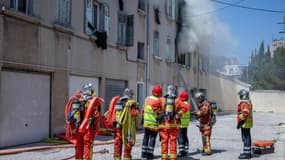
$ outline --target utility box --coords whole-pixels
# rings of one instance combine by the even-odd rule
[[[254,142],[253,143],[252,152],[256,154],[265,154],[274,153],[274,141],[256,141]]]

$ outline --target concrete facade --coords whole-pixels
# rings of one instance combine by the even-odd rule
[[[250,85],[237,80],[227,79],[225,77],[218,75],[209,74],[208,78],[209,84],[208,93],[208,97],[212,100],[217,102],[217,105],[220,110],[227,111],[236,111],[236,107],[239,102],[239,98],[238,93],[241,89],[245,89],[249,91],[249,89]]]
[[[156,1],[144,1],[149,3],[149,47],[147,44],[147,13],[138,10],[138,0],[124,0],[124,12],[134,15],[134,37],[133,46],[128,47],[117,44],[118,20],[118,12],[119,8],[118,1],[106,0],[97,0],[96,2],[108,5],[110,18],[110,29],[107,40],[108,47],[105,51],[97,47],[94,41],[96,37],[91,37],[84,32],[85,6],[84,1],[80,1],[72,0],[71,11],[71,27],[59,25],[56,18],[56,1],[47,1],[43,0],[33,1],[32,14],[28,15],[19,12],[9,8],[10,4],[10,0],[5,0],[0,2],[1,9],[0,14],[0,70],[11,71],[19,71],[45,73],[51,76],[50,136],[60,133],[63,133],[65,121],[64,114],[64,107],[69,97],[69,75],[99,78],[99,91],[98,95],[104,99],[108,93],[105,90],[106,80],[110,79],[126,81],[129,87],[137,91],[137,83],[144,84],[144,96],[147,96],[147,88],[149,92],[152,86],[159,84],[166,89],[168,84],[174,84],[181,92],[184,87],[178,73],[179,70],[185,79],[189,88],[206,90],[209,99],[215,100],[222,109],[228,109],[235,105],[237,101],[235,99],[237,91],[243,86],[222,78],[210,75],[199,66],[199,54],[195,53],[191,54],[191,66],[178,65],[178,70],[175,66],[175,41],[177,29],[176,22],[165,15],[165,1],[155,4]],[[154,31],[159,31],[159,56],[153,56],[153,43]],[[144,47],[145,59],[137,59],[137,42],[144,42]],[[171,40],[171,59],[166,59],[166,42],[168,36]],[[154,9],[158,6],[159,12],[160,24],[157,24],[154,19]],[[149,79],[147,79],[147,63],[149,59]],[[149,50],[149,57],[146,56]],[[148,81],[148,89],[146,85]]]
[[[254,91],[250,92],[250,96],[253,104],[253,108],[255,111],[264,112],[270,112],[281,113],[285,113],[285,93],[284,91],[262,90],[256,90],[258,91]]]

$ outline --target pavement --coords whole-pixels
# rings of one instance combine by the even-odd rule
[[[226,114],[219,114],[217,117],[217,121],[213,129],[211,143],[213,154],[209,156],[202,156],[200,152],[202,146],[201,137],[198,129],[196,126],[197,122],[191,122],[188,129],[188,135],[190,146],[188,157],[180,158],[177,159],[186,160],[236,160],[242,149],[242,144],[240,130],[236,130],[236,118],[235,114],[228,113]],[[275,113],[266,113],[254,112],[253,116],[254,120],[254,126],[251,133],[252,137],[252,141],[261,140],[275,140],[275,152],[270,154],[264,154],[260,155],[254,154],[252,160],[285,160],[285,114]],[[0,155],[0,160],[61,160],[69,158],[74,155],[74,148],[58,148],[56,149],[51,149],[7,155]],[[113,159],[113,144],[94,146],[94,152],[99,152],[105,149],[109,151],[109,153],[95,153],[93,157],[94,160],[109,160]],[[133,160],[137,160],[141,159],[141,147],[143,134],[137,134],[137,139],[136,144],[132,149]],[[155,152],[155,159],[161,159],[160,155],[161,149],[159,141],[157,137]],[[95,141],[100,141],[111,140],[113,137],[103,137],[102,136],[95,138]],[[35,143],[28,146],[40,146],[42,143]],[[20,146],[23,148],[26,146]]]

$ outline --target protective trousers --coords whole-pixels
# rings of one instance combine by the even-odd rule
[[[162,160],[168,160],[168,143],[170,146],[170,160],[176,160],[177,158],[177,138],[179,131],[179,129],[177,128],[162,128],[164,129],[160,129],[159,131],[161,138],[161,154]]]
[[[207,129],[209,130],[203,130],[201,131],[202,139],[203,147],[203,151],[207,154],[211,154],[211,146],[210,142],[211,134],[211,129]]]
[[[115,130],[114,141],[115,139],[114,146],[114,160],[121,160],[122,148],[123,145],[122,140],[122,129],[116,128]],[[128,160],[131,159],[131,153],[132,145],[127,143],[124,146],[124,160]]]
[[[244,145],[243,150],[244,154],[251,154],[251,139],[250,128],[241,128],[241,130],[242,140]]]
[[[85,134],[79,133],[76,134],[75,139],[76,137],[75,150],[75,159],[78,160],[83,160],[81,159],[88,160],[92,160],[93,154],[93,146],[94,142],[95,132],[94,130],[88,130]]]
[[[187,154],[188,152],[189,147],[189,143],[187,133],[187,129],[189,128],[180,128],[178,140],[178,146],[180,155],[181,154]]]
[[[147,158],[148,156],[148,158],[153,157],[154,150],[155,146],[156,139],[158,131],[153,131],[146,128],[145,127],[145,131],[142,145],[142,156],[143,158]]]

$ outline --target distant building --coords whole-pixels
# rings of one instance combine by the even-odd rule
[[[218,73],[225,76],[234,78],[239,77],[242,73],[242,72],[239,65],[238,64],[237,58],[236,57],[234,58],[230,58],[225,61],[225,66],[224,64],[223,68],[217,70]]]
[[[279,38],[281,39],[273,39],[272,43],[270,44],[270,48],[271,58],[275,57],[274,56],[274,52],[275,52],[277,48],[282,47],[284,47],[285,46],[285,42],[283,38]]]

